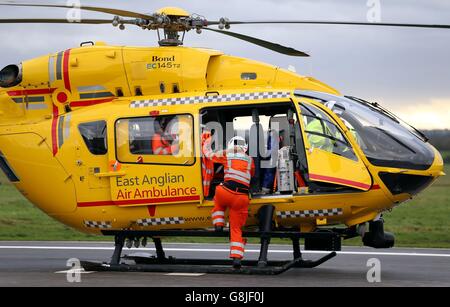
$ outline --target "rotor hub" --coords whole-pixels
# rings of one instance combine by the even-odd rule
[[[169,16],[188,17],[191,15],[186,11],[183,9],[176,7],[164,7],[156,11],[156,15],[157,14]]]

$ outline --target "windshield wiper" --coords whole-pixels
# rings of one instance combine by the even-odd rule
[[[396,118],[397,117],[385,109],[383,108],[377,103],[376,102],[372,103],[356,97],[350,96],[345,96],[345,97],[369,107],[375,111],[386,116],[395,122],[399,124],[400,124],[400,121]]]
[[[393,116],[394,116],[400,121],[415,131],[418,135],[424,142],[428,142],[429,140],[427,136],[422,132],[413,126],[399,118],[398,117],[388,110],[382,107],[382,106],[375,102],[376,105],[385,112],[390,114]]]

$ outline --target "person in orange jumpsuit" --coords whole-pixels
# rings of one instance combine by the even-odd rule
[[[248,146],[244,138],[240,137],[234,137],[229,142],[226,150],[220,151],[215,153],[207,149],[205,151],[207,158],[211,159],[214,163],[221,163],[224,167],[224,182],[217,187],[214,198],[214,207],[212,211],[212,221],[217,231],[222,230],[225,225],[225,214],[226,208],[229,208],[230,237],[230,256],[233,260],[233,265],[236,269],[241,267],[241,260],[244,255],[246,241],[242,236],[242,228],[245,224],[248,216],[249,196],[249,190],[251,178],[255,172],[255,165],[253,159],[246,154]]]
[[[154,155],[172,155],[177,153],[179,149],[179,145],[177,140],[167,131],[167,127],[169,123],[173,118],[167,117],[162,117],[159,119],[155,120],[155,133],[152,138],[152,151]]]
[[[201,159],[203,191],[204,197],[208,197],[210,193],[211,182],[214,176],[214,162],[210,159],[207,158],[205,150],[211,150],[212,138],[211,131],[205,128],[201,136],[203,154]]]

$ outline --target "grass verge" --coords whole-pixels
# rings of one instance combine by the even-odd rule
[[[413,200],[396,208],[392,212],[385,215],[386,230],[394,233],[396,237],[396,246],[450,248],[450,166],[446,166],[446,172],[449,176],[442,177],[432,186]],[[0,178],[0,240],[70,240],[74,241],[83,240],[91,241],[100,240],[111,240],[111,238],[84,234],[65,226],[51,218],[32,205],[7,181],[1,173]],[[228,242],[225,238],[214,239],[208,238],[169,238],[164,241],[175,242]],[[342,242],[346,245],[361,245],[361,240],[356,238]],[[272,243],[289,243],[289,241],[277,239]],[[258,242],[253,238],[250,242]]]

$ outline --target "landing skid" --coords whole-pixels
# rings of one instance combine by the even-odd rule
[[[313,268],[336,256],[336,252],[332,252],[316,261],[311,261],[303,260],[301,257],[291,261],[269,261],[264,267],[258,267],[258,261],[243,261],[241,269],[234,269],[232,266],[232,261],[226,260],[196,259],[178,259],[170,258],[162,263],[156,259],[152,259],[136,257],[123,257],[126,259],[133,260],[137,263],[133,265],[123,263],[117,264],[98,263],[82,261],[81,264],[86,271],[104,271],[127,272],[153,272],[176,273],[198,273],[221,274],[265,275],[278,275],[292,268]]]
[[[256,232],[244,232],[244,237],[259,237],[261,241],[259,260],[246,260],[242,262],[242,268],[233,268],[231,260],[195,259],[178,259],[171,257],[166,257],[160,237],[175,236],[202,237],[229,237],[229,231],[219,231],[221,232],[203,230],[181,231],[173,230],[151,231],[104,231],[104,235],[115,235],[115,249],[110,263],[101,263],[82,261],[81,266],[87,271],[143,272],[190,273],[235,274],[272,275],[278,275],[292,268],[314,268],[336,256],[335,250],[340,250],[340,237],[338,233],[332,232],[303,233],[296,231],[271,231],[273,206],[264,206],[260,214],[260,229]],[[153,238],[156,250],[156,256],[152,257],[132,256],[121,256],[126,239],[137,241],[146,237]],[[288,238],[292,240],[293,252],[293,260],[287,261],[268,261],[268,249],[271,238]],[[317,241],[323,246],[323,242],[328,242],[326,250],[333,251],[316,261],[304,260],[300,249],[300,238]],[[134,261],[134,265],[120,261],[123,260],[129,262]]]

